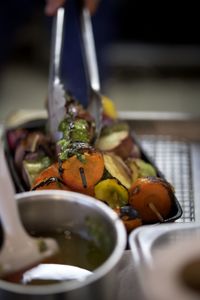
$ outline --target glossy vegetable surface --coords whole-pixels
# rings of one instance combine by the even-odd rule
[[[128,202],[128,197],[129,197],[127,189],[116,179],[114,178],[112,179],[108,179],[100,181],[95,187],[95,197],[98,199],[103,201],[107,203],[111,208],[116,209],[127,204]]]
[[[165,218],[169,215],[172,205],[172,201],[174,201],[174,193],[171,185],[164,180],[160,178],[156,177],[144,177],[136,180],[131,187],[129,191],[130,193],[130,197],[129,201],[131,206],[135,208],[139,213],[143,221],[148,223],[160,221],[163,222]]]
[[[63,161],[61,165],[61,177],[66,185],[75,190],[85,193],[92,188],[94,188],[94,186],[101,178],[103,174],[104,170],[104,162],[102,154],[98,151],[89,151],[84,153],[81,161],[76,155],[75,155],[66,160]]]

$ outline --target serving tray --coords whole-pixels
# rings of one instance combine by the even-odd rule
[[[45,132],[47,123],[47,119],[46,118],[43,118],[39,119],[35,119],[24,122],[19,125],[10,127],[10,128],[5,129],[3,136],[4,139],[5,151],[6,156],[8,164],[11,174],[15,187],[17,193],[28,191],[28,188],[16,169],[14,161],[14,155],[13,151],[10,147],[9,145],[9,141],[8,137],[11,131],[22,128],[22,129],[26,129],[31,132],[36,130],[39,131]],[[141,157],[144,161],[149,163],[153,165],[156,171],[158,177],[165,179],[165,178],[164,174],[160,171],[153,161],[148,155],[141,145],[139,140],[137,136],[133,130],[132,131],[132,137],[135,143],[138,147],[140,151]],[[182,209],[180,204],[178,200],[175,195],[171,210],[168,216],[164,221],[163,223],[166,223],[173,222],[180,218],[182,214]]]

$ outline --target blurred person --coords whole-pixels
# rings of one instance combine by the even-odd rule
[[[45,11],[46,15],[47,15],[51,16],[55,14],[58,8],[64,5],[67,0],[46,0]],[[98,4],[100,0],[86,0],[84,1],[86,6],[92,15],[94,14],[97,8]]]
[[[0,37],[1,41],[0,54],[0,72],[4,65],[8,62],[19,29],[25,27],[26,25],[34,15],[34,11],[43,8],[45,17],[44,24],[47,28],[50,40],[52,21],[52,19],[59,7],[64,6],[66,9],[65,17],[66,16],[64,32],[63,47],[63,54],[61,60],[61,77],[64,84],[65,88],[70,90],[79,101],[85,106],[87,105],[87,88],[81,51],[81,44],[79,24],[76,8],[76,0],[48,0],[45,2],[41,0],[9,0],[1,3],[0,18]],[[104,53],[105,48],[111,40],[113,33],[114,18],[113,9],[115,0],[83,0],[91,13],[97,53],[97,57],[100,74],[100,79],[102,83],[107,73]],[[40,45],[38,45],[38,51],[40,51]]]

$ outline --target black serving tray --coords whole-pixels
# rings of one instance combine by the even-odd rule
[[[16,127],[13,127],[5,130],[4,135],[4,141],[5,153],[10,171],[15,187],[17,193],[28,191],[28,188],[23,180],[16,170],[14,160],[14,154],[12,150],[9,146],[8,139],[8,135],[10,131],[15,130],[21,128],[29,130],[30,132],[33,131],[37,130],[41,131],[45,131],[45,130],[47,123],[47,119],[38,119],[34,120],[28,121]],[[168,223],[173,222],[180,218],[182,214],[182,209],[179,202],[176,197],[174,195],[174,199],[170,213],[163,223]],[[141,158],[145,161],[153,165],[156,170],[157,174],[157,176],[163,179],[165,179],[165,177],[142,147],[138,139],[138,138],[134,132],[132,132],[132,137],[139,149],[141,154]]]
[[[26,184],[23,179],[22,179],[15,166],[14,157],[14,153],[10,147],[9,144],[8,137],[10,132],[14,130],[22,128],[22,129],[26,129],[31,132],[36,130],[38,131],[42,131],[44,132],[46,127],[47,121],[47,119],[37,119],[29,121],[28,121],[19,125],[16,127],[12,127],[8,129],[6,129],[3,135],[4,144],[5,154],[10,172],[12,177],[16,192],[17,193],[28,191],[28,188]]]

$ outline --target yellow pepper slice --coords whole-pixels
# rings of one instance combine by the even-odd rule
[[[117,110],[114,103],[111,99],[106,96],[103,95],[102,98],[103,111],[105,115],[114,120],[118,118]]]
[[[95,190],[94,188],[96,198],[107,203],[111,208],[116,209],[125,205],[127,205],[129,196],[127,189],[116,179],[114,178],[110,178],[112,179],[106,179],[101,181],[97,184],[95,186]]]

